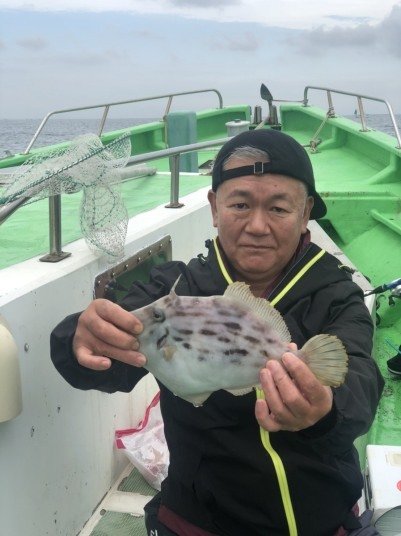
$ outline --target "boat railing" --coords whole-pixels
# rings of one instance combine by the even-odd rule
[[[333,93],[354,97],[357,99],[358,114],[360,119],[362,128],[361,130],[365,132],[370,131],[367,125],[366,116],[363,104],[363,100],[368,100],[383,103],[387,108],[398,144],[396,148],[401,149],[401,136],[397,124],[394,113],[390,104],[387,100],[375,97],[335,89],[331,88],[314,86],[306,86],[304,90],[303,106],[308,106],[308,92],[311,90],[325,91],[327,95],[328,105],[328,117],[335,117],[335,111],[332,96]]]
[[[162,158],[169,158],[171,178],[170,187],[170,201],[165,208],[181,208],[183,205],[179,200],[180,160],[181,154],[207,149],[223,145],[230,137],[201,142],[165,149],[133,156],[129,158],[126,167],[132,166],[145,163]],[[44,262],[58,262],[71,254],[62,251],[61,199],[60,195],[49,196],[49,253],[39,259]],[[22,206],[32,198],[27,191],[26,196],[17,199],[0,207],[0,225]]]
[[[218,98],[219,108],[223,108],[223,99],[221,94],[217,89],[211,88],[209,89],[204,89],[173,93],[141,98],[99,104],[73,108],[68,108],[57,110],[50,112],[44,117],[39,126],[25,150],[20,154],[28,154],[50,117],[59,114],[86,111],[96,109],[103,109],[103,112],[97,133],[99,137],[103,132],[110,108],[117,106],[168,98],[163,117],[164,117],[168,114],[172,104],[173,98],[178,96],[191,95],[202,93],[212,92],[216,94]]]

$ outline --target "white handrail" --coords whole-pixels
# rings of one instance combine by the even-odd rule
[[[391,105],[387,100],[375,97],[335,89],[331,88],[314,86],[306,86],[304,90],[303,106],[308,106],[308,94],[309,90],[314,90],[325,91],[327,95],[329,107],[329,113],[334,116],[334,108],[332,98],[332,93],[340,94],[354,97],[357,99],[357,103],[361,120],[362,130],[367,131],[366,119],[362,99],[371,100],[385,104],[391,119],[393,127],[398,143],[397,149],[401,149],[401,137]]]
[[[26,149],[20,154],[28,154],[33,145],[50,117],[57,114],[89,110],[99,108],[103,108],[104,110],[99,128],[98,135],[101,136],[105,124],[110,107],[159,99],[168,98],[168,101],[164,116],[167,114],[172,102],[172,98],[178,96],[189,95],[208,92],[213,92],[217,94],[219,103],[219,109],[223,108],[223,101],[221,93],[216,89],[210,88],[212,89],[205,89],[174,93],[161,95],[128,100],[111,102],[74,108],[69,108],[57,110],[50,112],[44,117]]]

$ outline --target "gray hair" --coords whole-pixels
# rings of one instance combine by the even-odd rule
[[[256,162],[261,160],[270,161],[269,156],[266,151],[250,146],[241,146],[243,147],[238,147],[224,160],[222,168],[225,169],[226,164],[228,164],[232,159],[236,158],[249,160],[253,160]]]
[[[270,161],[269,155],[266,151],[250,146],[242,146],[236,148],[223,162],[222,169],[226,169],[227,164],[229,164],[231,160],[235,158],[257,162],[262,160],[266,162]],[[305,192],[306,198],[310,195],[308,190],[308,186],[302,181],[295,179],[301,183],[304,188]]]

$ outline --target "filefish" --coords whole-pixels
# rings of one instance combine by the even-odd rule
[[[269,359],[280,360],[284,352],[288,351],[288,344],[291,340],[290,333],[280,313],[265,299],[255,297],[246,283],[236,282],[228,286],[224,294],[207,297],[179,296],[175,292],[176,282],[169,294],[146,306],[131,312],[143,322],[144,330],[139,336],[140,352],[148,359],[144,367],[173,393],[196,406],[201,406],[213,392],[223,389],[237,395],[243,395],[259,385],[259,373]],[[335,387],[343,384],[348,365],[348,356],[342,343],[336,336],[323,334],[312,337],[296,353],[310,368],[322,384]]]

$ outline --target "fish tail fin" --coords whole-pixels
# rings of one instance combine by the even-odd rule
[[[343,344],[336,336],[324,334],[320,334],[309,339],[300,351],[301,356],[321,383],[328,386],[337,387],[343,383],[348,369],[348,357]]]

